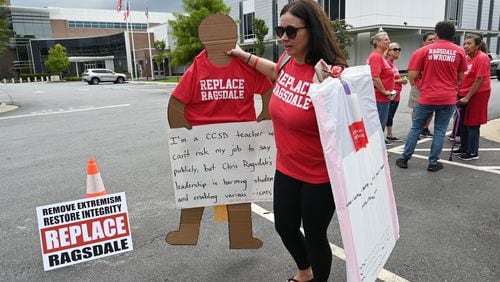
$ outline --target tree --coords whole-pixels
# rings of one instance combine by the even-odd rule
[[[47,59],[44,63],[50,71],[51,72],[55,74],[55,73],[59,73],[60,76],[62,76],[62,71],[66,70],[70,62],[66,53],[66,48],[60,44],[58,43],[53,46],[53,47],[49,49],[49,55]]]
[[[158,51],[156,56],[153,59],[156,64],[157,64],[158,70],[160,69],[160,66],[168,56],[169,54],[170,53],[166,51],[166,44],[165,40],[156,40],[154,43],[154,48]]]
[[[9,24],[6,18],[7,12],[8,12],[8,8],[4,5],[5,1],[4,0],[0,0],[0,56],[4,53],[8,46],[10,36],[12,32],[11,31],[9,27]]]
[[[253,28],[255,36],[255,40],[256,54],[261,57],[265,50],[264,38],[267,34],[269,30],[264,20],[258,18],[254,18],[253,21]]]
[[[348,47],[352,46],[353,42],[353,39],[351,35],[348,31],[347,29],[352,27],[352,26],[346,23],[344,19],[338,19],[331,22],[332,28],[336,36],[337,40],[337,41],[345,56],[347,60],[349,57]]]
[[[172,65],[178,66],[191,63],[197,54],[203,50],[203,45],[198,37],[198,27],[203,19],[208,15],[217,13],[222,14],[229,14],[230,8],[224,4],[224,0],[183,0],[183,9],[189,14],[188,16],[181,14],[174,13],[175,20],[168,22],[172,27],[172,33],[177,41],[177,46],[171,53]]]

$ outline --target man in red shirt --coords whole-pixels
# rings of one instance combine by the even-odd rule
[[[438,162],[443,145],[446,130],[455,107],[458,88],[458,84],[467,68],[465,51],[459,46],[455,45],[452,41],[455,34],[455,24],[451,21],[441,21],[436,24],[435,29],[438,39],[435,43],[422,47],[415,52],[410,59],[410,63],[408,67],[410,82],[421,76],[422,82],[418,103],[415,109],[415,117],[413,118],[412,127],[409,132],[402,156],[396,161],[396,165],[401,168],[408,168],[408,162],[414,151],[421,131],[430,115],[435,114],[434,131],[434,135],[429,156],[429,162],[427,170],[432,172],[437,171],[443,168],[443,164]]]
[[[412,119],[413,119],[418,98],[420,96],[421,78],[416,78],[415,81],[409,81],[411,86],[410,97],[408,103],[408,107],[412,108]],[[436,41],[436,34],[433,32],[428,32],[423,35],[422,40],[422,47],[433,43]],[[433,137],[433,134],[430,132],[429,127],[431,123],[432,119],[432,114],[427,121],[421,133],[421,137],[424,138],[429,137]]]

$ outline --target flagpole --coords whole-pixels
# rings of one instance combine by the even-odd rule
[[[128,42],[130,42],[130,34],[129,30],[128,19],[126,19],[126,33],[128,38]],[[132,63],[132,70],[130,70],[130,74],[131,74],[132,81],[134,81],[134,76],[133,67],[134,67]],[[130,43],[129,44],[130,46]]]
[[[134,36],[133,23],[131,19],[132,14],[131,3],[130,5],[131,0],[128,0],[129,5],[130,13],[128,17],[128,21],[130,21],[130,28],[132,39],[132,45],[133,55],[132,53],[133,61],[133,67],[134,73],[136,78],[138,78],[137,74],[136,59],[135,49]]]
[[[151,79],[154,80],[154,73],[153,62],[151,46],[151,41],[149,27],[149,12],[147,2],[147,0],[145,0],[146,10],[147,29],[148,45],[149,53],[149,57],[151,73]]]

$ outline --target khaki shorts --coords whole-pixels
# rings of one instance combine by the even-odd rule
[[[411,86],[410,94],[408,102],[408,107],[412,108],[413,109],[416,107],[418,98],[419,98],[420,94],[419,88],[417,86],[413,86],[412,88]]]

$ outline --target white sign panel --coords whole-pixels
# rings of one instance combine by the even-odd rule
[[[36,207],[38,222],[44,269],[46,271],[117,254],[133,250],[125,193],[121,192],[98,197],[66,202]]]
[[[189,130],[183,128],[169,129],[169,145],[171,168],[176,207],[185,208],[262,201],[271,201],[275,169],[275,162],[276,148],[274,140],[274,132],[270,121],[260,122],[241,122],[196,126]]]
[[[395,201],[382,128],[379,121],[369,66],[347,67],[342,74],[341,80],[329,78],[319,85],[315,84],[309,91],[315,108],[323,147],[336,205],[347,260],[347,281],[375,281],[380,271],[386,262],[399,236],[399,228]]]

